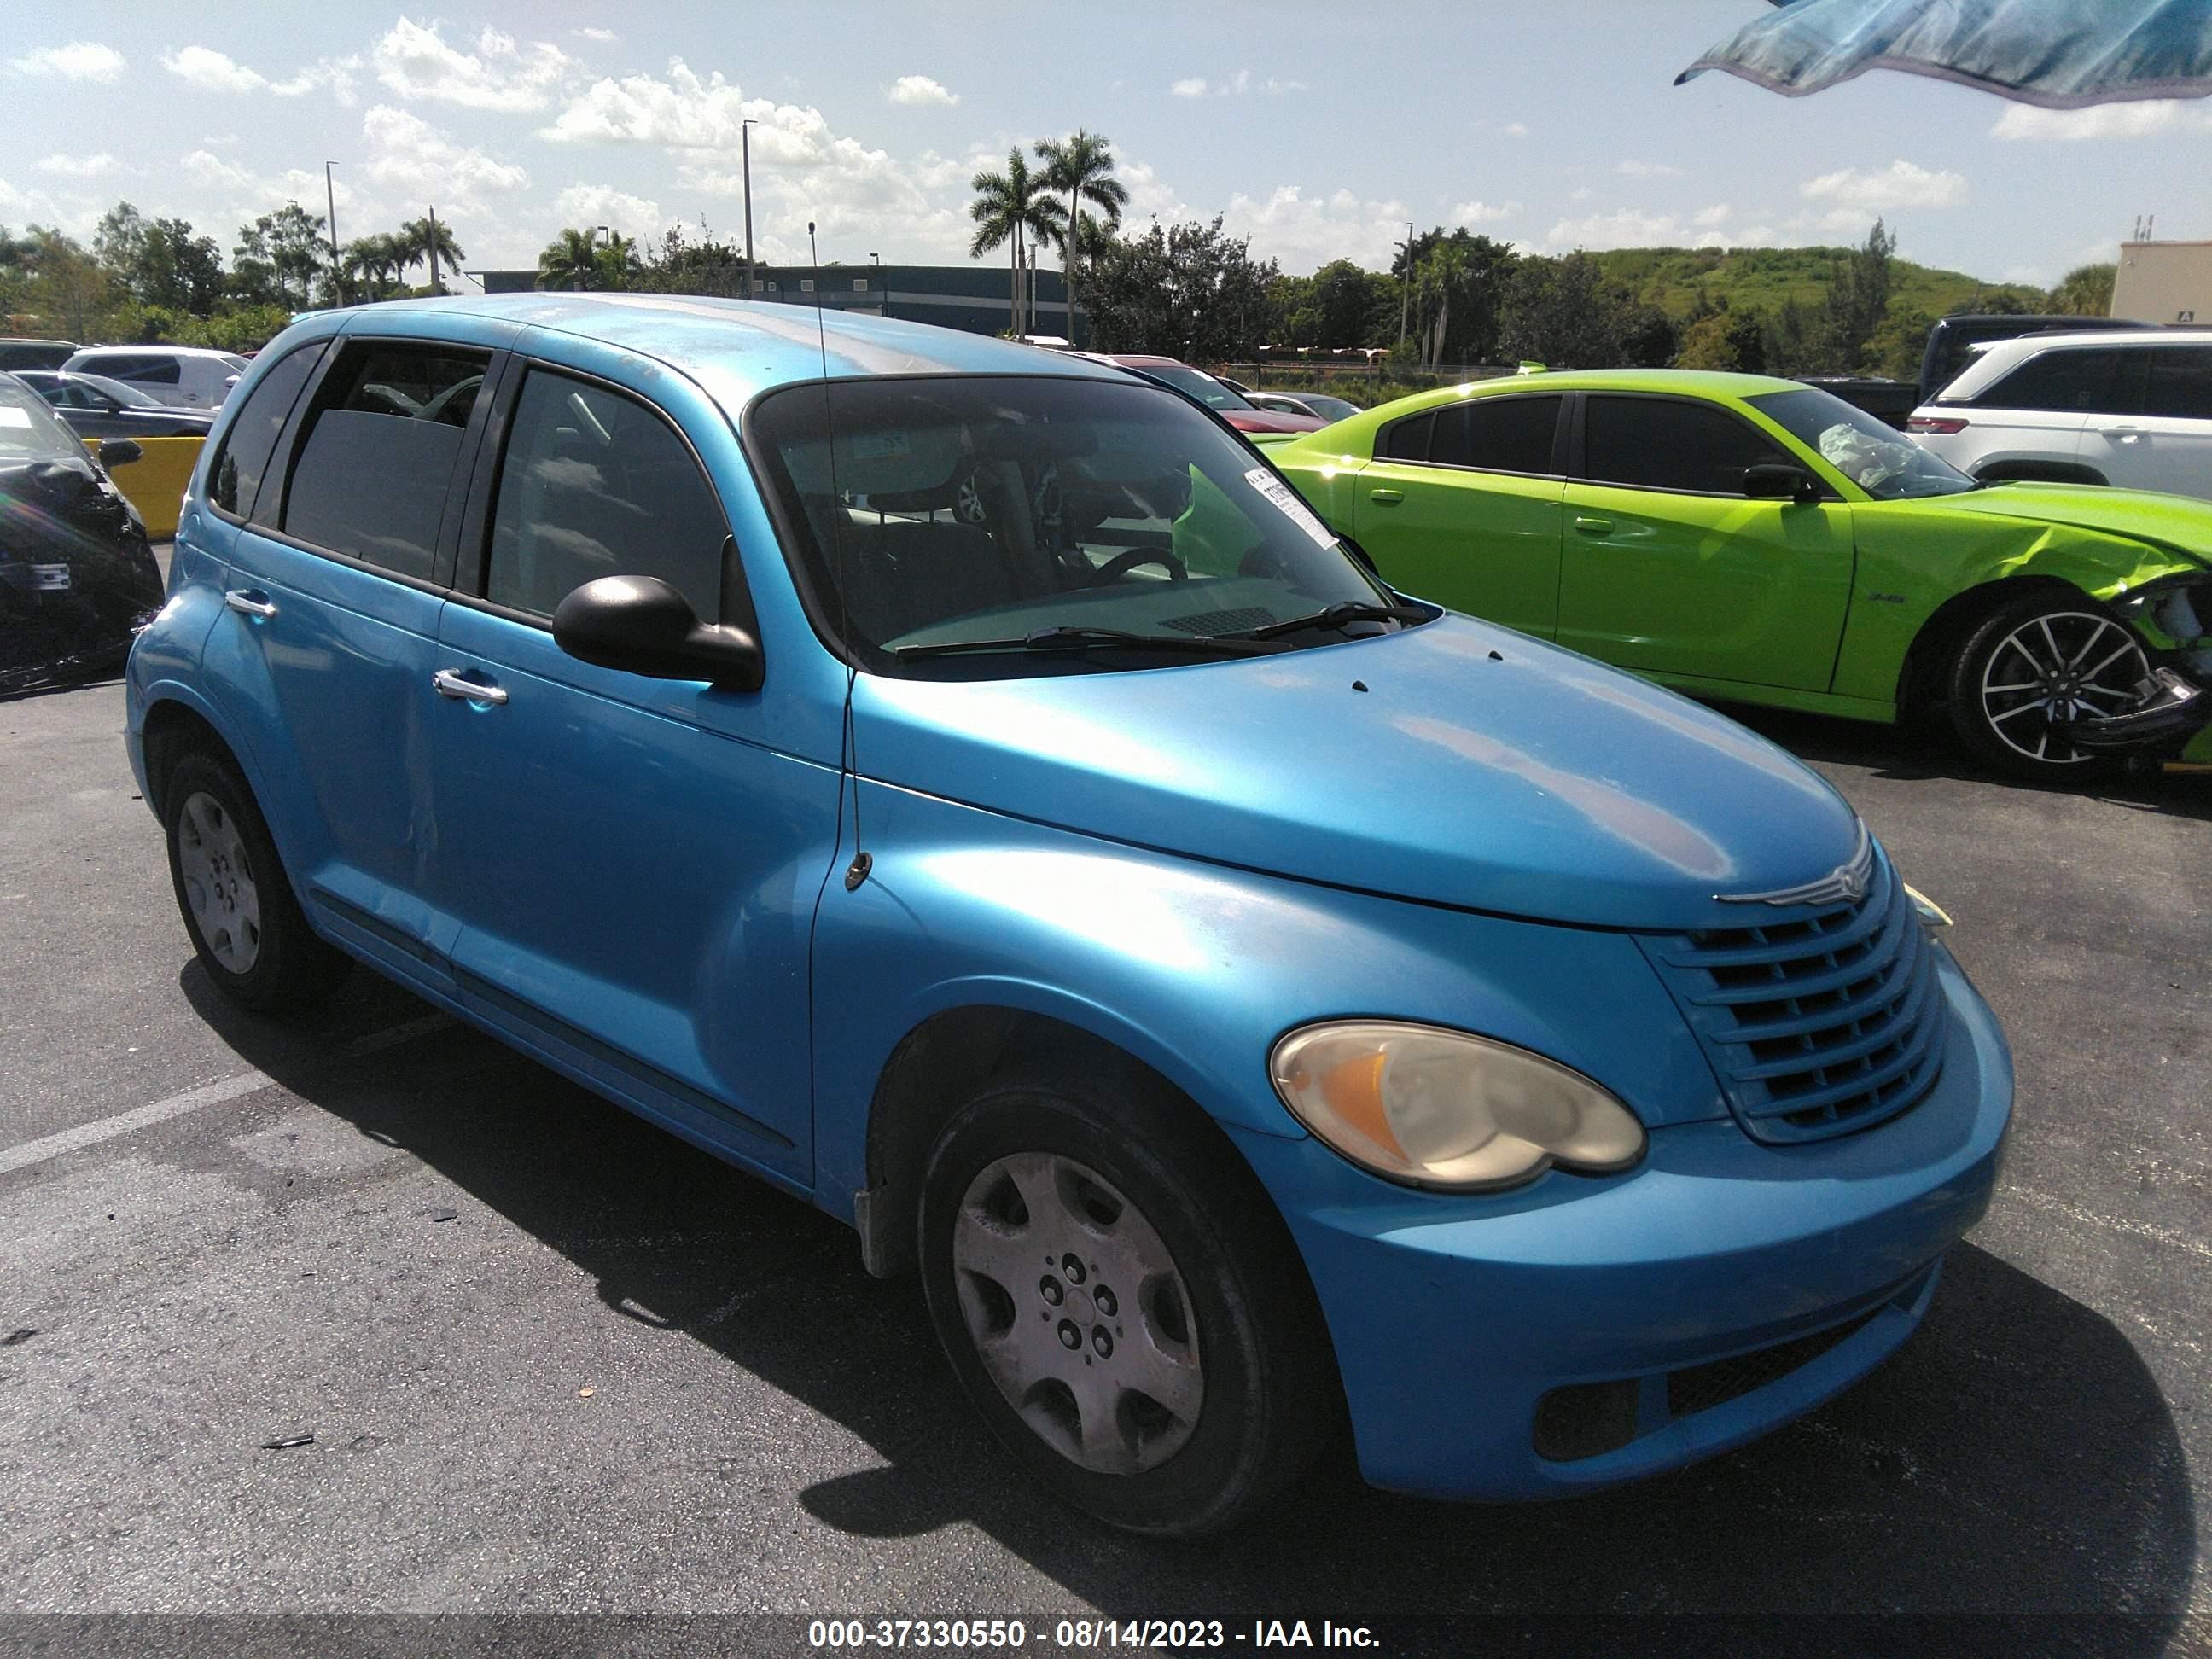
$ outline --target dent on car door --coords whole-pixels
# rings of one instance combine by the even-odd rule
[[[496,481],[470,506],[463,586],[442,619],[436,665],[445,691],[435,711],[438,792],[462,873],[461,932],[451,952],[463,997],[521,1042],[690,1137],[789,1178],[805,1175],[811,1155],[806,956],[813,902],[835,853],[839,774],[776,751],[762,696],[595,665],[563,653],[550,633],[550,615],[572,590],[598,577],[650,574],[672,584],[702,618],[750,622],[724,509],[687,441],[667,416],[630,392],[547,365],[532,365],[494,418],[503,452]]]
[[[1562,482],[1556,470],[1557,430],[1565,399],[1557,394],[1472,398],[1415,415],[1378,432],[1375,459],[1354,483],[1353,532],[1392,587],[1546,638],[1553,637],[1558,623]]]
[[[1804,465],[1729,410],[1708,402],[1668,397],[1593,393],[1585,399],[1578,469],[1566,486],[1559,642],[1632,669],[1665,676],[1819,691],[1828,689],[1848,609],[1854,568],[1851,510],[1841,501],[1753,499],[1744,494],[1744,473],[1757,463]]]

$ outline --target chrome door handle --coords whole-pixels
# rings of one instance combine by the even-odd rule
[[[1578,532],[1593,536],[1610,535],[1614,526],[1611,520],[1601,518],[1577,516],[1574,520],[1574,527]]]
[[[275,617],[278,608],[263,591],[256,589],[226,590],[223,602],[233,611],[264,619]]]
[[[1395,505],[1401,502],[1404,498],[1402,490],[1388,488],[1378,488],[1370,490],[1370,500],[1377,504],[1387,505]]]
[[[457,670],[441,669],[434,672],[431,684],[438,694],[446,697],[492,705],[503,705],[508,702],[508,692],[495,684],[471,680]]]

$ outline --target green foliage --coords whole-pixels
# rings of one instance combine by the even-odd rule
[[[1127,191],[1113,175],[1115,165],[1109,140],[1079,128],[1070,138],[1039,140],[1033,146],[1034,154],[1045,164],[1040,184],[1044,190],[1067,198],[1060,243],[1072,315],[1075,303],[1078,266],[1103,248],[1107,234],[1118,228],[1122,210],[1130,200]],[[1095,215],[1082,211],[1085,203],[1098,210]]]
[[[229,285],[232,296],[244,305],[283,305],[303,309],[312,305],[315,280],[325,270],[330,258],[321,216],[309,215],[295,203],[289,203],[274,213],[261,216],[251,225],[240,227]]]
[[[1016,336],[1029,331],[1024,274],[1029,246],[1064,246],[1069,230],[1067,211],[1048,190],[1045,176],[1032,173],[1018,149],[1010,151],[1005,172],[978,171],[970,181],[975,195],[969,214],[976,227],[970,246],[971,257],[978,258],[1004,245],[1009,248],[1012,331]]]
[[[2045,306],[2049,312],[2058,314],[2101,317],[2110,315],[2117,273],[2116,263],[2087,264],[2070,270],[2050,293]]]
[[[1893,284],[1894,236],[1878,218],[1865,243],[1839,260],[1826,295],[1815,349],[1818,358],[1839,374],[1861,371],[1869,343],[1887,315]]]
[[[743,296],[745,288],[745,270],[742,247],[714,240],[702,226],[702,240],[691,240],[678,224],[666,228],[659,245],[648,250],[641,266],[629,283],[633,288],[646,291],[709,295]]]
[[[1155,225],[1145,235],[1119,240],[1091,267],[1087,300],[1095,340],[1101,349],[1127,353],[1157,353],[1191,360],[1223,361],[1250,357],[1270,319],[1269,286],[1279,274],[1273,262],[1254,262],[1249,252],[1249,239],[1227,235],[1218,216],[1208,226],[1189,222],[1164,228]]]
[[[133,302],[157,309],[203,315],[212,309],[221,296],[223,277],[221,248],[210,236],[194,236],[190,222],[178,219],[147,220],[126,200],[102,217],[94,236],[94,253],[112,286]]]
[[[1671,331],[1658,308],[1640,303],[1607,276],[1601,264],[1591,255],[1577,252],[1559,259],[1531,257],[1519,261],[1505,284],[1500,308],[1498,349],[1504,359],[1539,361],[1553,368],[1611,368],[1638,362],[1632,353],[1674,352]]]

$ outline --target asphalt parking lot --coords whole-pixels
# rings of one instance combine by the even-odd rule
[[[1641,1487],[1529,1510],[1462,1508],[1400,1499],[1324,1477],[1262,1525],[1207,1548],[1152,1547],[1104,1533],[1035,1494],[958,1398],[910,1285],[870,1280],[845,1230],[637,1121],[362,972],[312,1022],[288,1028],[229,1010],[191,964],[154,820],[137,799],[119,740],[123,693],[112,684],[0,704],[0,1582],[27,1612],[708,1611],[1236,1618],[1429,1613],[2063,1613],[2084,1650],[2146,1653],[2212,1643],[2203,1500],[2212,1490],[2212,775],[2174,774],[2092,793],[2051,793],[1977,779],[1933,743],[1809,718],[1753,717],[1844,789],[1911,878],[1957,917],[1954,945],[2013,1037],[2021,1086],[2010,1159],[1992,1212],[1953,1257],[1926,1326],[1890,1364],[1814,1416],[1746,1449]]]

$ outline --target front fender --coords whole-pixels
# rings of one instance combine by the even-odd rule
[[[1266,1058],[1284,1031],[1318,1018],[1364,1014],[1429,1022],[1488,1035],[1551,1056],[1596,1079],[1654,1125],[1725,1115],[1726,1107],[1692,1036],[1628,935],[1479,915],[1269,876],[1113,842],[872,783],[861,801],[872,870],[856,890],[832,882],[817,914],[814,956],[817,1194],[830,1208],[866,1184],[867,1122],[879,1079],[903,1038],[935,1014],[981,1006],[1048,1016],[1111,1043],[1160,1074],[1223,1124],[1275,1138],[1304,1135],[1269,1085]]]

